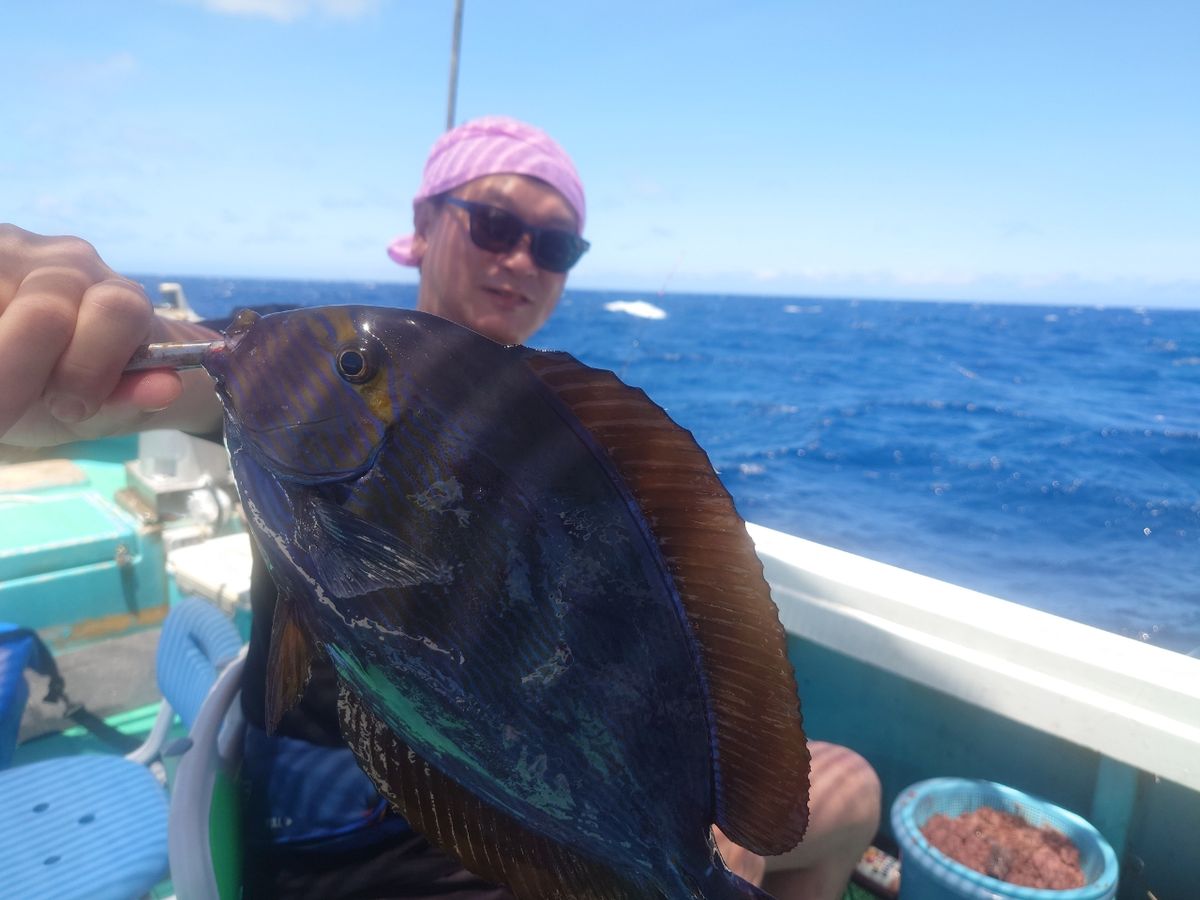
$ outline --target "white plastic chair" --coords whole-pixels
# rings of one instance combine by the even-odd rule
[[[190,745],[180,758],[172,787],[168,828],[168,845],[172,883],[178,900],[229,900],[240,895],[242,846],[237,771],[241,756],[244,725],[240,710],[240,687],[245,655],[246,649],[225,669],[209,693],[189,733]]]

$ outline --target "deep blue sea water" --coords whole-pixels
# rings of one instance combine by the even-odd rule
[[[705,446],[745,519],[1185,653],[1200,643],[1200,312],[936,303],[590,292],[569,290],[553,319],[532,342],[537,347],[567,350],[591,365],[614,369],[626,382],[642,387]],[[244,305],[349,303],[412,306],[416,289],[401,285],[200,279],[179,279],[201,315],[220,316]],[[606,309],[611,301],[647,299],[667,314],[658,320]]]

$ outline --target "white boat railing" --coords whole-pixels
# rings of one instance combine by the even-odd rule
[[[1200,791],[1200,660],[766,528],[750,524],[750,530],[787,630],[845,655],[1088,748],[1114,760]]]

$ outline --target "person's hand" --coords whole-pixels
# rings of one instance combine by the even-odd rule
[[[714,825],[712,829],[713,838],[726,868],[743,879],[757,886],[762,884],[765,873],[766,862],[764,858],[737,845],[724,835],[718,827]]]
[[[40,447],[150,427],[180,427],[200,430],[216,426],[217,406],[208,377],[198,371],[183,377],[169,369],[122,375],[123,368],[138,345],[152,341],[212,339],[213,333],[198,326],[157,317],[141,287],[111,270],[88,242],[72,237],[45,237],[0,223],[0,445]],[[175,404],[171,414],[151,415]]]

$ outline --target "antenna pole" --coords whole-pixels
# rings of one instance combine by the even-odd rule
[[[457,86],[463,15],[464,0],[455,0],[455,9],[452,44],[446,129],[451,130],[455,124]]]

